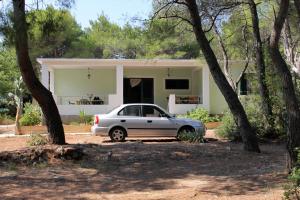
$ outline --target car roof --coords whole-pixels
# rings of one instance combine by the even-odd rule
[[[127,103],[123,104],[124,106],[133,105],[145,105],[156,106],[156,104],[150,103]]]
[[[127,104],[123,104],[122,106],[135,105],[145,105],[158,106],[156,104],[144,103],[131,103]]]

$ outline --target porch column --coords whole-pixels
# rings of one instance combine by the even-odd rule
[[[117,65],[116,68],[116,92],[118,100],[118,102],[120,105],[123,104],[123,65]]]
[[[41,82],[44,86],[45,87],[48,89],[50,89],[49,86],[49,74],[48,67],[45,65],[41,65]]]
[[[202,67],[202,103],[204,108],[209,112],[210,112],[210,91],[209,93],[210,87],[210,82],[209,78],[210,74],[208,67],[206,65]]]
[[[54,73],[53,69],[49,69],[49,73],[50,77],[48,78],[50,78],[50,82],[49,89],[52,93],[53,95],[54,93]]]
[[[50,81],[49,90],[50,90],[56,103],[58,103],[58,99],[56,95],[55,94],[55,85],[54,81],[55,81],[54,71],[53,69],[48,69],[49,71],[48,75],[49,73],[50,77],[49,76]]]

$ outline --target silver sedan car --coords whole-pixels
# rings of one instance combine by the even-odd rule
[[[103,136],[109,136],[112,141],[124,141],[126,137],[177,137],[179,133],[185,131],[190,132],[201,131],[204,136],[206,128],[203,123],[195,120],[181,118],[177,118],[170,114],[166,111],[160,107],[154,104],[124,104],[114,109],[107,114],[103,114],[95,115],[94,124],[91,129],[93,134]]]

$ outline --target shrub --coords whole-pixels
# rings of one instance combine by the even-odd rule
[[[269,136],[275,137],[273,136],[279,137],[284,134],[284,130],[282,120],[279,114],[278,115],[274,113],[275,119],[274,117],[275,122],[274,133],[270,133],[271,128],[268,123],[268,121],[264,115],[261,106],[260,100],[258,96],[246,96],[241,99],[241,101],[243,105],[249,121],[252,127],[259,137],[262,138],[271,137]],[[232,140],[236,140],[240,139],[240,136],[233,118],[232,114],[228,111],[227,110],[221,120],[221,124],[218,128],[217,133],[220,137],[226,138]]]
[[[288,184],[284,186],[284,199],[289,200],[300,200],[300,163],[300,152],[298,148],[298,155],[297,164],[296,166],[298,167],[294,167],[291,173],[288,177]]]
[[[204,141],[204,132],[200,130],[196,131],[198,132],[190,132],[184,131],[180,133],[179,132],[178,139],[182,141],[186,141],[192,143],[203,143]]]
[[[0,108],[0,115],[7,115],[7,114],[9,111],[9,109],[5,108]]]
[[[80,122],[81,123],[88,124],[92,124],[93,122],[93,116],[87,115],[86,115],[84,110],[82,110],[82,112],[81,110],[79,114]]]
[[[41,123],[41,111],[39,106],[28,103],[26,103],[24,109],[24,113],[20,120],[20,125],[23,126],[30,126],[37,125]]]
[[[237,127],[234,121],[232,114],[228,111],[226,111],[221,120],[221,124],[217,129],[217,135],[223,138],[226,138],[230,140],[238,140],[239,138],[239,134],[237,132]]]
[[[219,117],[217,116],[210,116],[207,110],[206,110],[202,108],[198,107],[199,108],[194,109],[191,111],[187,112],[187,114],[185,115],[179,115],[178,117],[188,118],[201,121],[201,122],[205,123],[209,122],[213,122],[220,121]]]
[[[27,145],[30,146],[37,146],[44,145],[48,143],[48,141],[46,137],[40,134],[31,134],[29,140],[27,141]]]
[[[14,119],[11,117],[5,114],[0,114],[0,125],[5,125],[14,124]]]

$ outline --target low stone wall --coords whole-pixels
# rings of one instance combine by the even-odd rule
[[[64,124],[68,124],[72,122],[79,122],[80,118],[79,115],[61,115],[61,119]]]
[[[91,125],[64,125],[63,124],[65,133],[82,133],[91,132]],[[47,127],[45,126],[22,126],[21,129],[20,134],[25,134],[40,133],[42,134],[47,133]],[[214,129],[220,126],[221,122],[208,122],[210,123],[205,123],[206,128],[209,129]]]
[[[206,128],[209,129],[214,129],[221,125],[221,122],[207,122],[209,123],[205,123]]]
[[[91,125],[64,125],[63,124],[65,133],[78,133],[91,132]],[[22,126],[20,132],[21,135],[26,134],[39,133],[44,134],[42,133],[47,133],[47,127],[45,126]]]

